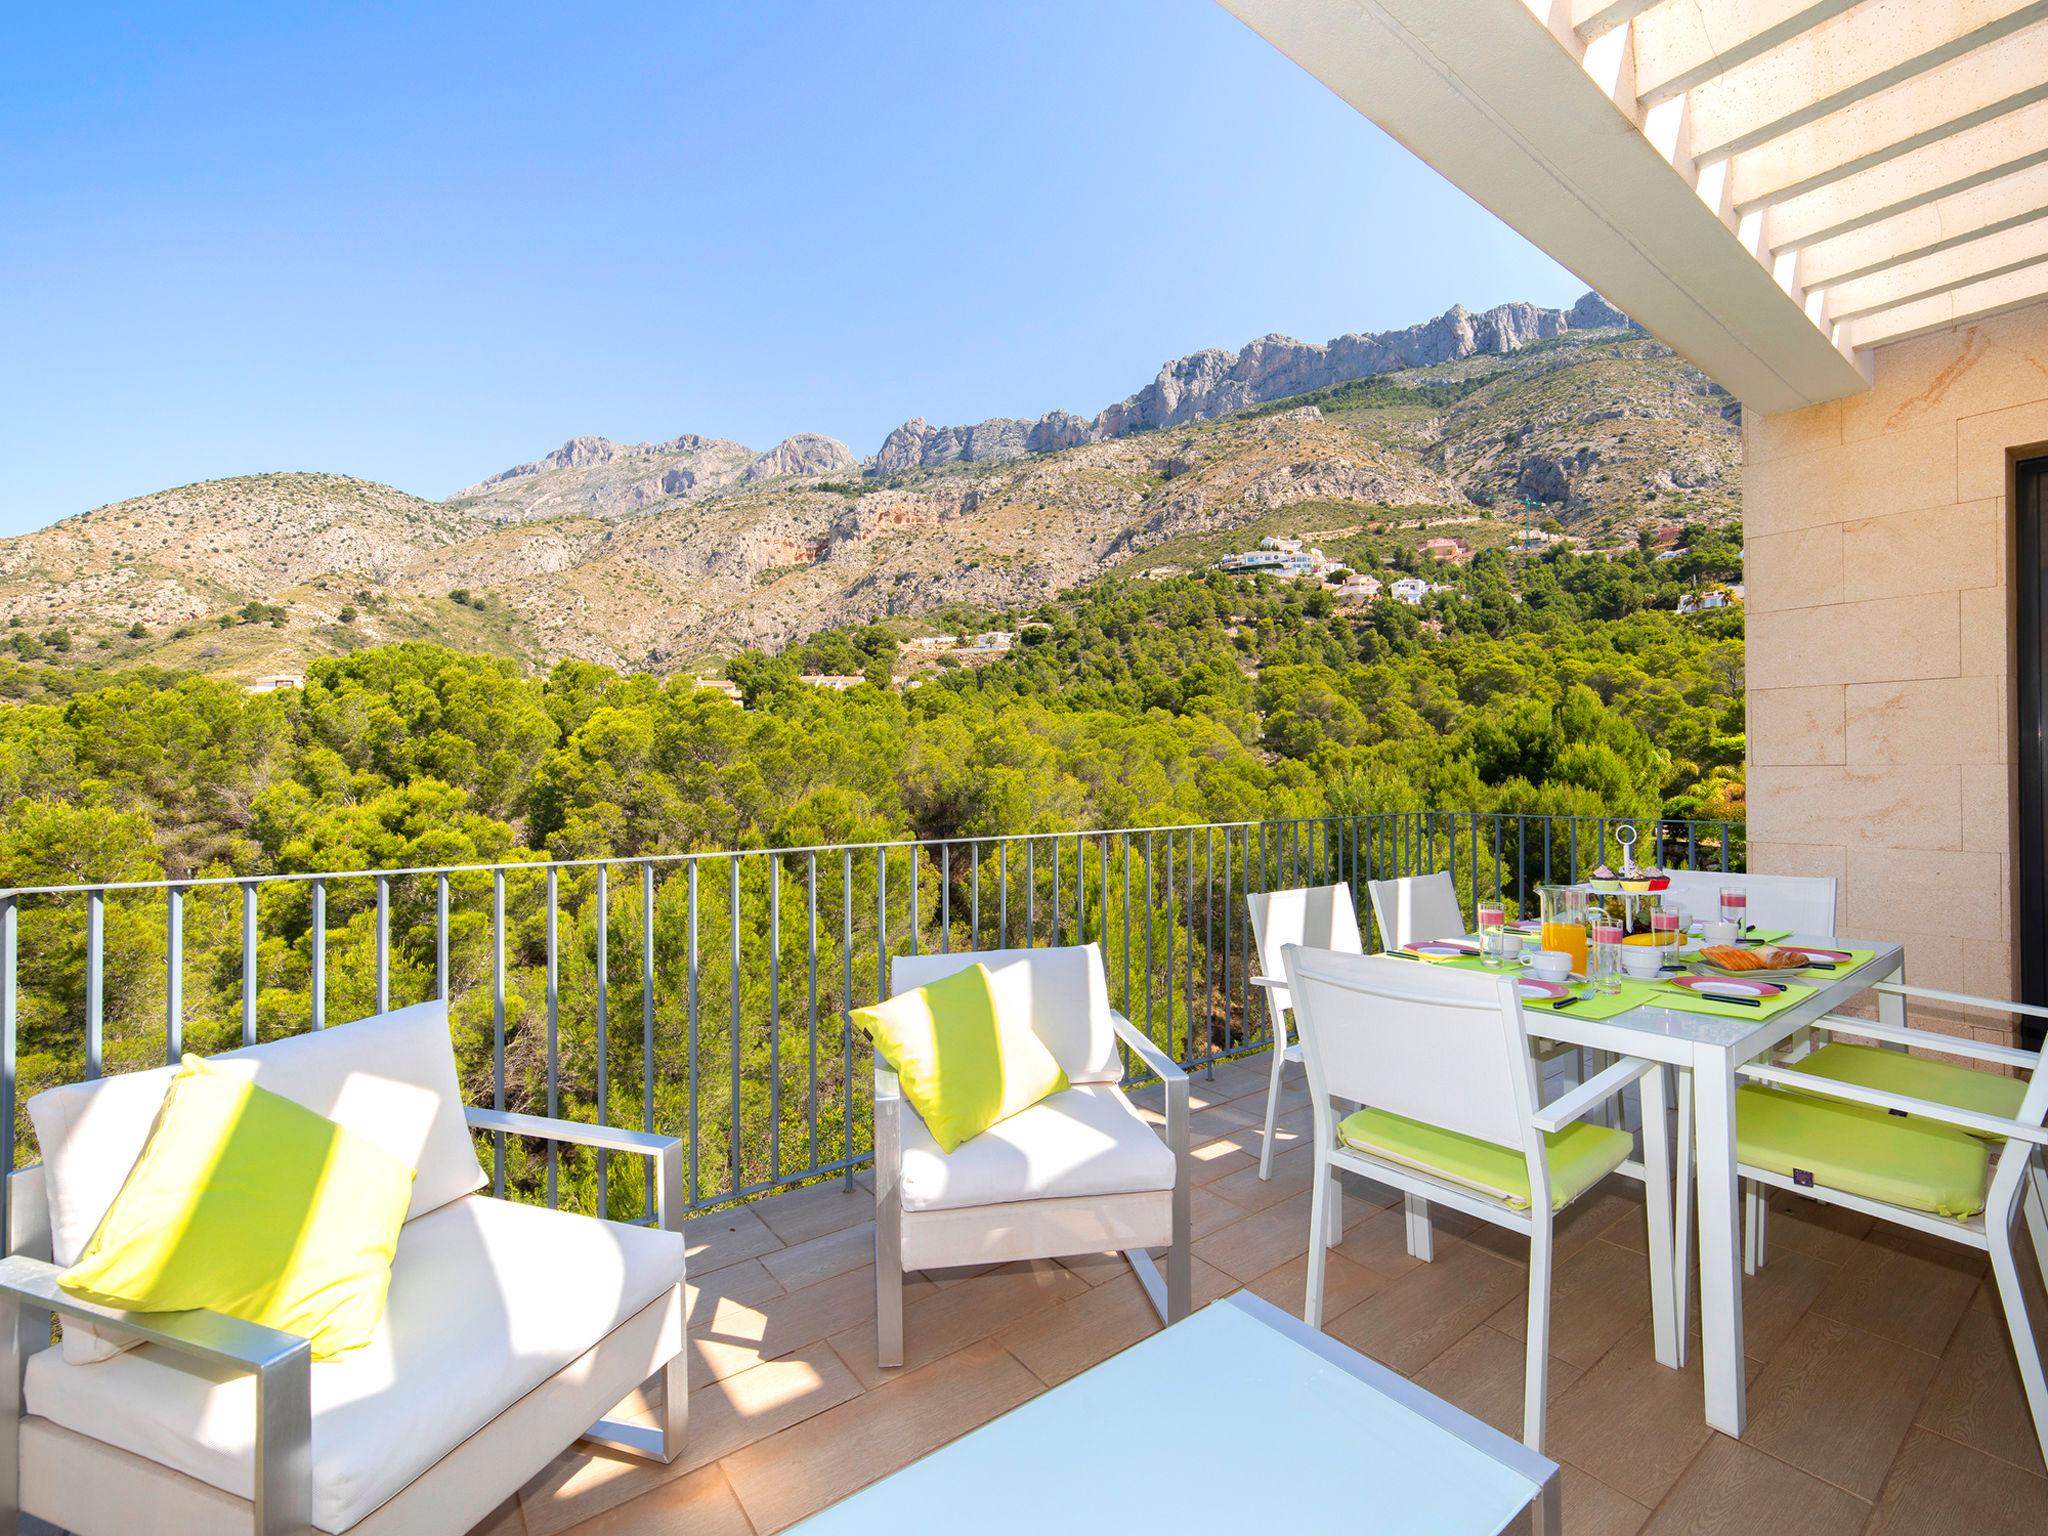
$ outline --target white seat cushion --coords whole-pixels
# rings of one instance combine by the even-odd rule
[[[463,1116],[445,1004],[435,1000],[343,1025],[217,1055],[208,1060],[325,1116],[376,1144],[416,1171],[407,1213],[410,1220],[472,1193],[486,1181]],[[141,1154],[176,1069],[168,1066],[50,1089],[27,1104],[44,1164],[54,1261],[65,1268],[75,1263]],[[64,1354],[78,1363],[105,1358],[130,1341],[112,1330],[103,1335],[89,1324],[74,1322],[64,1328]]]
[[[526,1393],[543,1383],[684,1277],[684,1241],[680,1233],[620,1225],[472,1195],[409,1222],[401,1233],[385,1315],[370,1346],[311,1368],[313,1519],[320,1530],[340,1533],[357,1523]],[[47,1349],[30,1358],[25,1386],[28,1412],[247,1498],[253,1493],[254,1386],[252,1376],[204,1375],[180,1369],[160,1346],[144,1345],[106,1361],[80,1366]]]
[[[1176,1173],[1173,1154],[1114,1084],[1080,1084],[1059,1092],[962,1143],[948,1155],[906,1101],[903,1106],[900,1185],[903,1210],[937,1210],[1060,1197],[1082,1197],[1171,1190]]]

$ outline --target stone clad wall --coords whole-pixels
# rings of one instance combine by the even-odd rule
[[[1752,866],[1759,871],[1835,875],[1842,933],[1904,941],[1909,981],[1986,995],[2014,997],[2015,811],[2011,463],[2048,442],[2048,304],[1893,346],[1874,354],[1874,388],[1848,400],[1745,422],[1748,798]]]

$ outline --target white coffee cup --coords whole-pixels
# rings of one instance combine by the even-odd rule
[[[1546,949],[1538,951],[1526,961],[1528,967],[1542,980],[1554,983],[1562,983],[1570,973],[1571,957],[1568,952]]]
[[[1621,955],[1622,969],[1628,976],[1639,979],[1654,979],[1660,975],[1665,955],[1664,948],[1652,946],[1624,946]]]
[[[1716,921],[1705,924],[1702,931],[1702,938],[1709,944],[1732,944],[1738,940],[1738,930],[1734,924],[1724,921]]]
[[[1504,931],[1497,935],[1497,941],[1502,959],[1512,964],[1517,961],[1522,949],[1522,935],[1511,931]]]

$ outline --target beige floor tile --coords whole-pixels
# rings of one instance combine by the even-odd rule
[[[1651,1301],[1647,1259],[1609,1244],[1588,1241],[1571,1252],[1554,1257],[1550,1314],[1550,1353],[1582,1370],[1591,1367],[1623,1336],[1649,1315]],[[1509,1298],[1488,1320],[1491,1326],[1517,1341],[1527,1338],[1526,1281],[1523,1292]]]
[[[1264,1116],[1263,1106],[1245,1098],[1220,1102],[1208,1108],[1196,1110],[1189,1116],[1190,1141],[1206,1141],[1248,1129],[1252,1134],[1254,1147],[1263,1128]]]
[[[719,1304],[727,1299],[750,1307],[784,1294],[784,1289],[756,1259],[749,1259],[702,1275],[689,1274],[686,1283],[687,1316],[691,1327],[710,1323]]]
[[[1867,1536],[2037,1536],[2048,1527],[2048,1480],[2020,1471],[2004,1462],[1924,1430],[1916,1429],[1902,1450],[1881,1493]]]
[[[1217,1192],[1216,1185],[1198,1185],[1191,1190],[1191,1236],[1197,1240],[1211,1232],[1241,1220],[1250,1212]]]
[[[1097,1254],[1063,1256],[1056,1262],[1071,1270],[1093,1286],[1105,1284],[1129,1272],[1129,1263],[1123,1254],[1115,1251]]]
[[[1764,1269],[1742,1280],[1744,1352],[1751,1360],[1768,1361],[1837,1273],[1839,1268],[1794,1251],[1773,1252]],[[1688,1314],[1696,1318],[1698,1308],[1695,1304]]]
[[[975,1342],[990,1338],[997,1330],[1052,1305],[1085,1293],[1090,1287],[1071,1271],[1051,1261],[1034,1261],[1029,1264],[1005,1265],[906,1303],[904,1325],[904,1366],[883,1372],[876,1363],[876,1331],[871,1307],[865,1321],[832,1337],[833,1347],[865,1386],[872,1387],[937,1360]]]
[[[1196,1239],[1194,1254],[1245,1284],[1290,1258],[1306,1253],[1308,1247],[1311,1197],[1306,1190]]]
[[[667,1467],[582,1446],[559,1458],[521,1492],[528,1536],[548,1536],[676,1480],[737,1450],[859,1395],[861,1387],[830,1347],[820,1342],[789,1356],[692,1391],[688,1439],[676,1461]]]
[[[779,1249],[783,1244],[750,1206],[691,1218],[684,1225],[687,1272],[693,1277],[705,1276],[719,1269]]]
[[[1440,1239],[1435,1246],[1435,1260],[1396,1278],[1324,1327],[1332,1336],[1408,1375],[1418,1372],[1525,1287],[1525,1273],[1461,1241]]]
[[[721,1379],[874,1319],[874,1271],[870,1264],[793,1292],[751,1303],[723,1297],[716,1302],[708,1320],[690,1329],[693,1382]],[[905,1279],[906,1308],[937,1292],[928,1281]]]
[[[1647,1320],[1622,1339],[1599,1362],[1552,1399],[1545,1453],[1579,1467],[1641,1505],[1654,1508],[1712,1435],[1703,1419],[1703,1386],[1697,1347],[1688,1354],[1688,1366],[1676,1371],[1657,1364]]]
[[[754,1208],[783,1244],[793,1246],[874,1218],[874,1198],[871,1187],[858,1182],[850,1189],[837,1177],[761,1201]]]
[[[1942,1353],[1985,1273],[1981,1256],[1958,1246],[1888,1228],[1879,1228],[1847,1255],[1838,1271],[1812,1304],[1812,1311],[1936,1356]]]
[[[720,1463],[754,1530],[766,1536],[844,1497],[1043,1391],[1038,1378],[993,1341],[984,1339],[917,1370],[907,1372],[859,1397],[730,1455]]]
[[[1258,1160],[1256,1152],[1244,1150],[1226,1138],[1193,1146],[1191,1152],[1191,1172],[1193,1183],[1198,1186],[1211,1183],[1248,1168],[1255,1168]]]
[[[1812,1314],[1800,1321],[1751,1387],[1746,1443],[1867,1500],[1876,1498],[1938,1364],[1934,1358],[1838,1321]]]
[[[872,1219],[813,1237],[762,1256],[758,1261],[787,1290],[794,1291],[873,1262],[875,1231]]]
[[[1380,1276],[1333,1250],[1326,1254],[1324,1283],[1325,1291],[1324,1316],[1332,1320],[1386,1284]],[[1300,1317],[1306,1297],[1307,1255],[1303,1254],[1273,1268],[1250,1282],[1246,1288],[1291,1315]]]
[[[1567,1536],[1633,1536],[1649,1517],[1650,1511],[1576,1466],[1566,1463],[1561,1466],[1563,1528]]]
[[[571,1528],[571,1536],[753,1536],[753,1529],[720,1468],[710,1465]]]
[[[2004,1319],[1972,1308],[1962,1319],[1915,1419],[1917,1424],[2039,1476],[2045,1469]]]
[[[1415,1376],[1416,1383],[1513,1438],[1520,1439],[1524,1429],[1526,1347],[1523,1341],[1510,1338],[1491,1327],[1481,1326],[1470,1331]],[[1555,1356],[1550,1360],[1546,1398],[1551,1401],[1582,1374],[1579,1368]]]
[[[1792,1251],[1830,1263],[1843,1264],[1859,1241],[1877,1225],[1869,1216],[1784,1191],[1773,1191],[1769,1203],[1768,1252]]]
[[[1858,1536],[1871,1514],[1869,1503],[1739,1442],[1716,1435],[1676,1484],[1644,1528],[1645,1536],[1746,1536],[1767,1531],[1773,1536]]]
[[[466,1536],[527,1536],[518,1496],[514,1495],[468,1532]],[[24,1523],[25,1534],[35,1529]]]
[[[1259,1179],[1256,1152],[1249,1154],[1247,1164],[1237,1171],[1212,1183],[1210,1187],[1246,1211],[1261,1210],[1308,1189],[1313,1175],[1314,1163],[1313,1147],[1305,1141],[1275,1155],[1271,1179]]]
[[[1371,1270],[1383,1280],[1391,1280],[1419,1266],[1421,1262],[1409,1255],[1406,1249],[1406,1228],[1404,1214],[1399,1208],[1366,1209],[1358,1219],[1348,1219],[1344,1238],[1334,1251]],[[1347,1219],[1350,1214],[1347,1201]]]
[[[997,1332],[996,1339],[1047,1385],[1055,1385],[1117,1353],[1159,1329],[1159,1318],[1137,1277],[1127,1269],[1123,1277],[1092,1289],[1086,1294],[1038,1312]]]

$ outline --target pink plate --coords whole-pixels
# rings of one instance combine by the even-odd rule
[[[1790,945],[1786,947],[1795,949],[1811,958],[1824,961],[1843,962],[1852,958],[1851,952],[1803,945]]]
[[[1781,994],[1785,989],[1782,985],[1766,981],[1717,977],[1685,976],[1670,978],[1666,984],[1706,996],[1770,998]]]
[[[1449,941],[1428,941],[1413,943],[1406,947],[1408,952],[1430,958],[1474,956],[1480,953],[1478,946]]]
[[[1562,985],[1533,978],[1521,978],[1518,983],[1524,996],[1542,999],[1555,999],[1570,995],[1568,989]]]

